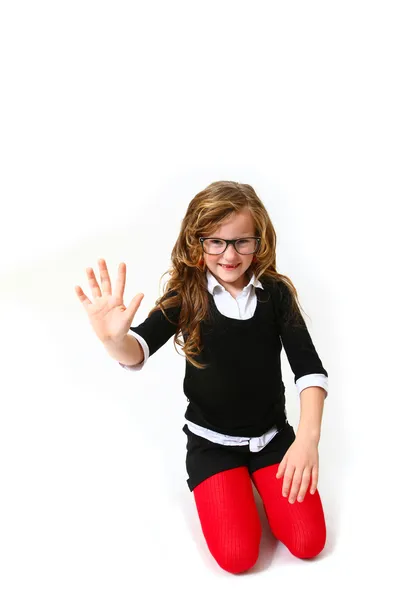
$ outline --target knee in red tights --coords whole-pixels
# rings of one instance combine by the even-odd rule
[[[295,501],[292,505],[288,500],[289,496],[284,497],[282,494],[283,478],[275,478],[279,463],[259,469],[253,473],[252,478],[256,488],[262,499],[266,514],[271,530],[275,537],[285,544],[292,554],[300,558],[312,558],[321,552],[325,545],[326,539],[326,527],[323,509],[318,489],[311,495],[308,489],[302,502]]]

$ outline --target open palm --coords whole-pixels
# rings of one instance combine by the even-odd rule
[[[118,273],[114,293],[112,293],[111,283],[106,263],[104,259],[98,259],[101,284],[101,289],[97,281],[92,267],[88,267],[86,271],[93,298],[93,302],[86,296],[81,287],[75,285],[75,290],[88,315],[91,324],[98,338],[103,342],[113,341],[117,343],[122,340],[128,331],[144,295],[140,293],[134,297],[127,308],[124,304],[123,297],[125,288],[126,274],[126,267],[125,263],[119,263]]]

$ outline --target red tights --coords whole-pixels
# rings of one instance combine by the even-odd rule
[[[221,472],[208,478],[195,487],[193,491],[202,529],[210,552],[221,568],[232,573],[239,573],[249,569],[257,562],[262,530],[251,483],[252,479],[263,503],[272,534],[286,546],[293,555],[300,558],[311,558],[320,553],[326,542],[326,530],[323,510],[318,490],[312,495],[307,491],[302,502],[289,503],[288,496],[282,496],[283,477],[277,480],[276,475],[279,463],[256,470],[251,477],[247,468],[243,466]]]

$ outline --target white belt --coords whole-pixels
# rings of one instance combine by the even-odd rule
[[[207,439],[213,442],[229,446],[236,446],[249,445],[249,450],[252,452],[257,452],[263,449],[273,438],[279,431],[275,426],[259,437],[248,437],[232,436],[224,434],[205,428],[185,419],[186,424],[191,432]]]

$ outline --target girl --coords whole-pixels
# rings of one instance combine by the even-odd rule
[[[272,533],[297,557],[310,558],[320,553],[326,542],[326,529],[323,509],[318,489],[318,448],[324,400],[328,392],[328,374],[321,362],[300,311],[296,289],[290,279],[276,270],[276,234],[267,210],[251,185],[217,180],[191,199],[171,256],[172,265],[164,292],[144,322],[135,327],[130,326],[144,294],[136,295],[127,309],[122,302],[127,268],[120,263],[116,289],[113,296],[105,260],[99,260],[102,292],[91,268],[87,272],[94,298],[93,304],[77,285],[76,291],[87,312],[95,332],[110,354],[123,368],[140,371],[150,356],[174,335],[175,345],[182,347],[187,361],[183,389],[188,402],[183,430],[187,437],[186,454],[187,484],[194,497],[202,530],[210,552],[222,569],[232,573],[245,572],[257,562],[261,535],[261,526],[251,484],[252,480],[261,497]],[[296,435],[287,418],[280,359],[283,344],[301,401],[301,416]]]

